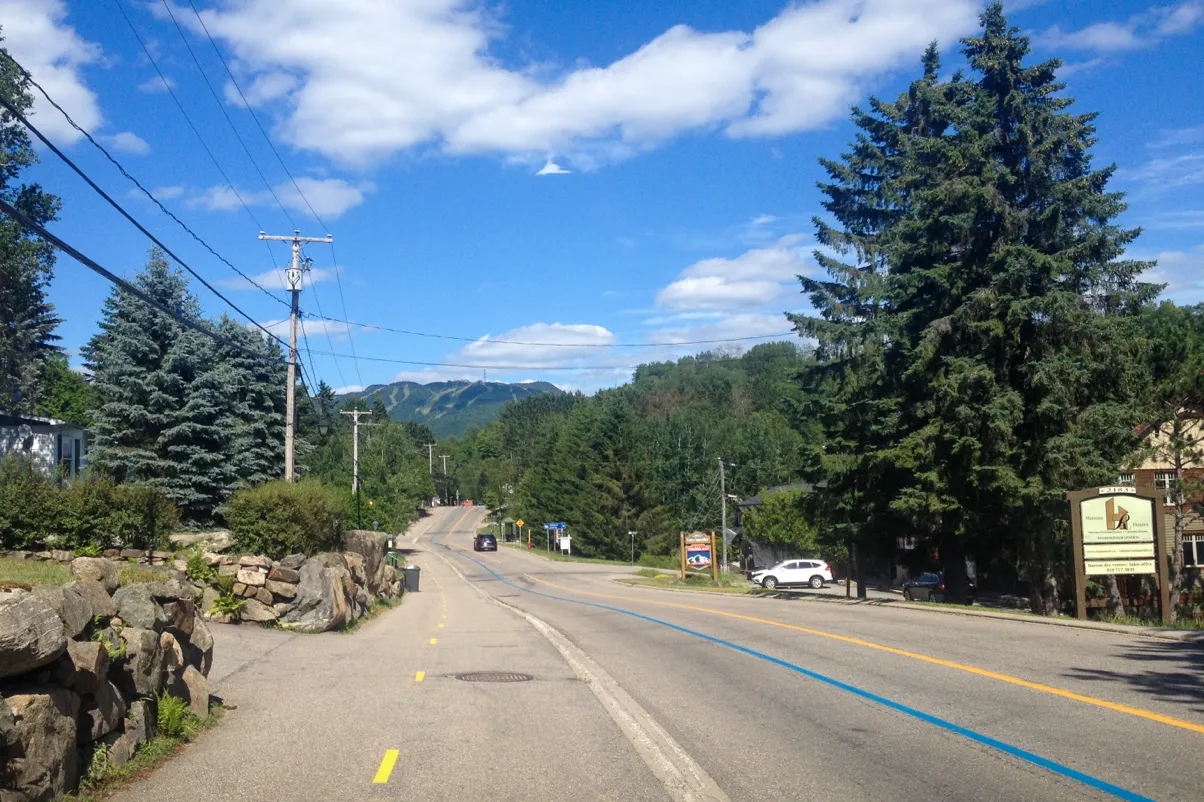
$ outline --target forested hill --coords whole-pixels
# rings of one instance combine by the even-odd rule
[[[806,416],[800,413],[801,392],[797,372],[811,362],[811,356],[790,342],[759,345],[738,358],[711,354],[640,366],[631,383],[587,397],[578,394],[540,395],[505,406],[498,422],[440,442],[440,453],[450,454],[453,491],[530,522],[564,521],[574,536],[574,548],[587,555],[628,557],[628,532],[637,531],[636,552],[667,553],[679,529],[720,528],[719,457],[729,462],[726,492],[742,497],[800,479],[819,451]]]
[[[504,404],[541,394],[560,394],[564,391],[547,382],[514,383],[453,381],[425,384],[403,381],[384,385],[373,385],[362,391],[338,396],[339,403],[358,396],[370,405],[379,393],[392,419],[426,424],[437,437],[461,436],[470,425],[482,426],[498,418]]]

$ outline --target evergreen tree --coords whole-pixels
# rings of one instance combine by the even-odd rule
[[[46,291],[53,274],[54,250],[49,244],[27,233],[13,220],[6,216],[0,220],[0,408],[33,412],[41,400],[41,382],[47,361],[58,352],[54,330],[59,322],[53,307],[46,299]],[[0,112],[0,197],[41,225],[56,220],[61,203],[58,198],[43,191],[39,185],[20,183],[20,174],[39,161],[25,129],[6,109]],[[27,80],[4,51],[0,62],[0,94],[23,114],[33,106]]]
[[[105,301],[98,332],[83,350],[100,403],[94,415],[94,436],[90,448],[90,462],[118,482],[141,481],[160,484],[172,473],[160,445],[165,431],[178,425],[181,391],[168,368],[169,353],[181,336],[181,326],[172,318],[116,287]],[[199,304],[188,290],[184,276],[169,266],[161,249],[151,248],[146,266],[135,276],[134,283],[146,294],[180,315],[198,316]]]
[[[91,426],[93,412],[97,404],[96,393],[86,378],[70,368],[66,355],[58,354],[49,358],[44,365],[41,389],[35,410],[37,414],[59,419],[85,426]]]
[[[222,336],[240,345],[241,349],[218,345],[218,360],[226,366],[228,373],[225,377],[228,406],[225,426],[229,429],[231,446],[230,459],[236,487],[254,486],[281,477],[284,460],[284,441],[287,370],[282,350],[276,341],[266,339],[224,314],[217,328]],[[312,412],[305,388],[300,386],[297,393],[298,417]]]
[[[390,421],[389,412],[379,392],[377,392],[374,397],[371,409],[371,421],[375,423],[386,423]]]

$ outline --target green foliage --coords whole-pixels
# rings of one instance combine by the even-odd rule
[[[89,789],[97,787],[101,782],[109,770],[109,746],[99,739],[86,746],[86,757],[84,761],[86,767],[80,779],[80,786]]]
[[[83,375],[71,369],[67,357],[56,353],[44,362],[36,410],[37,414],[62,420],[84,426],[91,425],[93,412],[97,404],[96,393]]]
[[[768,545],[788,549],[802,555],[814,554],[818,549],[815,527],[807,520],[803,505],[806,494],[803,490],[785,490],[763,495],[761,506],[747,511],[744,518],[746,537]]]
[[[0,461],[0,547],[7,549],[25,549],[43,543],[46,536],[54,532],[58,511],[58,490],[52,481],[41,472],[33,468],[28,460],[15,454],[10,454]]]
[[[311,479],[293,483],[279,481],[237,491],[226,504],[225,515],[238,549],[245,552],[280,558],[293,553],[313,554],[323,551],[339,550],[342,546],[342,536],[344,525],[344,496],[338,491]]]
[[[217,575],[217,569],[207,563],[203,554],[199,549],[193,549],[188,553],[186,572],[190,579],[207,582]]]
[[[198,733],[202,725],[202,720],[190,711],[188,704],[181,698],[164,691],[156,695],[157,717],[157,731],[159,735],[167,738],[189,740]]]
[[[234,596],[232,592],[228,593],[223,593],[216,598],[211,605],[209,613],[231,616],[237,616],[245,604],[245,599]]]
[[[93,540],[84,544],[76,546],[73,550],[75,557],[87,557],[94,558],[102,556],[104,552],[104,547]]]
[[[119,660],[125,657],[127,650],[126,643],[124,639],[120,637],[120,630],[101,630],[93,633],[91,639],[93,641],[101,644],[105,649],[108,655],[111,660]]]
[[[99,475],[91,474],[84,479],[65,485],[60,492],[56,529],[72,547],[92,545],[105,548],[118,544],[131,548],[151,549],[160,547],[167,542],[167,537],[179,524],[179,508],[161,491],[154,487],[135,485],[116,485]]]
[[[235,577],[231,575],[219,575],[216,580],[216,587],[220,595],[225,596],[233,596],[233,588],[235,581]]]

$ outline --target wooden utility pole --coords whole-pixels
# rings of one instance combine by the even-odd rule
[[[358,453],[359,429],[361,425],[366,426],[375,425],[367,423],[360,424],[360,415],[372,415],[370,410],[353,410],[349,411],[341,410],[340,414],[353,416],[353,478],[352,487],[356,502],[357,528],[362,528],[360,502],[359,459]]]
[[[297,326],[299,307],[299,295],[302,288],[303,269],[301,257],[302,242],[333,242],[333,237],[329,234],[322,238],[302,237],[297,229],[292,237],[269,235],[262,231],[258,234],[260,240],[290,242],[292,246],[292,264],[286,271],[286,288],[291,294],[290,313],[290,331],[288,373],[286,392],[285,454],[284,478],[289,482],[294,481],[295,421],[296,416],[295,401],[296,371],[298,362],[297,339]]]

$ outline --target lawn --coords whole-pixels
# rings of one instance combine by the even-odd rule
[[[20,583],[31,585],[46,584],[62,584],[73,580],[68,565],[52,561],[23,560],[4,557],[0,559],[0,581]],[[125,585],[149,582],[166,581],[170,574],[164,569],[131,563],[115,562],[121,584]]]

